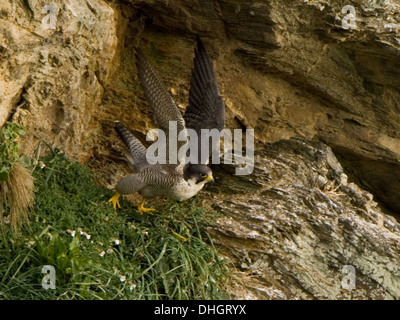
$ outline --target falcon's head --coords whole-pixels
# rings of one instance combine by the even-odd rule
[[[190,164],[185,167],[184,172],[184,179],[187,181],[193,181],[195,184],[211,182],[214,182],[212,171],[209,167],[203,164]]]

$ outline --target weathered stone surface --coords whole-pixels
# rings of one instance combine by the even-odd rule
[[[233,169],[226,165],[214,169],[218,178],[216,187],[209,188],[210,196],[215,199],[214,209],[223,214],[209,230],[219,248],[239,270],[236,286],[232,286],[232,293],[236,298],[290,299],[400,299],[400,225],[394,218],[384,214],[372,195],[347,180],[342,168],[329,147],[319,142],[296,139],[278,141],[260,148],[256,154],[255,171],[246,180],[226,173]],[[348,268],[355,268],[355,288],[347,287]]]
[[[45,141],[54,147],[63,147],[70,156],[83,161],[92,155],[93,144],[91,131],[95,126],[91,121],[103,94],[105,84],[118,64],[118,24],[119,14],[103,1],[98,0],[87,2],[75,0],[69,1],[52,1],[50,5],[45,1],[5,1],[0,2],[0,101],[1,105],[0,116],[0,125],[4,124],[7,119],[11,119],[24,125],[28,132],[24,142],[25,153],[32,154],[38,144],[38,140]]]

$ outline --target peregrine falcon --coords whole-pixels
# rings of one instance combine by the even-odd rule
[[[192,129],[200,136],[201,129],[216,129],[220,131],[225,127],[225,106],[218,90],[211,61],[200,38],[197,35],[197,44],[195,50],[194,66],[191,74],[189,94],[189,103],[183,117],[163,83],[140,49],[136,48],[136,63],[139,80],[145,96],[153,110],[156,124],[161,130],[168,131],[170,121],[176,121],[178,131]],[[156,210],[152,208],[144,208],[144,200],[158,197],[167,197],[176,199],[180,201],[190,198],[197,194],[207,182],[213,181],[212,171],[207,165],[213,147],[208,148],[208,153],[206,162],[167,164],[150,164],[146,157],[146,148],[123,124],[117,121],[115,125],[115,129],[130,152],[130,161],[135,172],[123,178],[117,182],[115,195],[109,200],[115,208],[120,208],[119,199],[120,195],[138,193],[144,198],[138,209],[141,214]],[[201,160],[200,147],[198,153]],[[199,148],[201,142],[199,138]]]

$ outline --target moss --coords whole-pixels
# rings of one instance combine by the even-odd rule
[[[111,190],[99,187],[95,182],[96,178],[89,169],[79,163],[71,162],[62,154],[57,152],[43,159],[44,166],[35,168],[36,199],[34,207],[34,217],[29,229],[25,229],[20,237],[14,238],[11,232],[6,233],[0,243],[0,299],[209,299],[228,298],[220,288],[227,277],[227,268],[218,256],[202,226],[210,223],[211,209],[199,207],[196,200],[180,203],[169,202],[157,215],[141,216],[128,201],[121,201],[122,206],[117,215],[114,210],[106,201],[112,194]],[[56,288],[45,290],[41,284],[43,277],[42,268],[45,264],[54,266],[56,274]]]

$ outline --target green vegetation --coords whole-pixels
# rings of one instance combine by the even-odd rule
[[[25,131],[22,127],[17,124],[8,121],[1,129],[0,134],[0,227],[3,231],[5,221],[9,222],[14,234],[18,233],[21,226],[24,222],[28,222],[28,215],[33,203],[34,184],[32,176],[25,166],[30,164],[26,157],[19,155],[20,145],[18,141],[19,136],[23,135]]]
[[[7,122],[2,128],[0,132],[0,182],[8,180],[9,176],[14,164],[19,160],[19,152],[20,144],[16,140],[19,136],[24,134],[25,130],[17,124],[11,122]]]
[[[112,191],[98,186],[95,177],[87,167],[69,160],[62,153],[56,152],[41,160],[44,164],[36,167],[33,173],[35,180],[35,201],[31,224],[25,226],[19,235],[15,237],[10,228],[5,228],[0,243],[0,299],[211,299],[228,298],[221,289],[227,276],[226,266],[217,254],[202,226],[210,223],[211,209],[199,207],[196,200],[181,203],[170,202],[159,212],[154,215],[140,216],[129,201],[121,201],[122,206],[117,215],[112,207],[105,202],[112,196]],[[42,268],[45,264],[54,266],[56,273],[56,289],[42,289]]]

